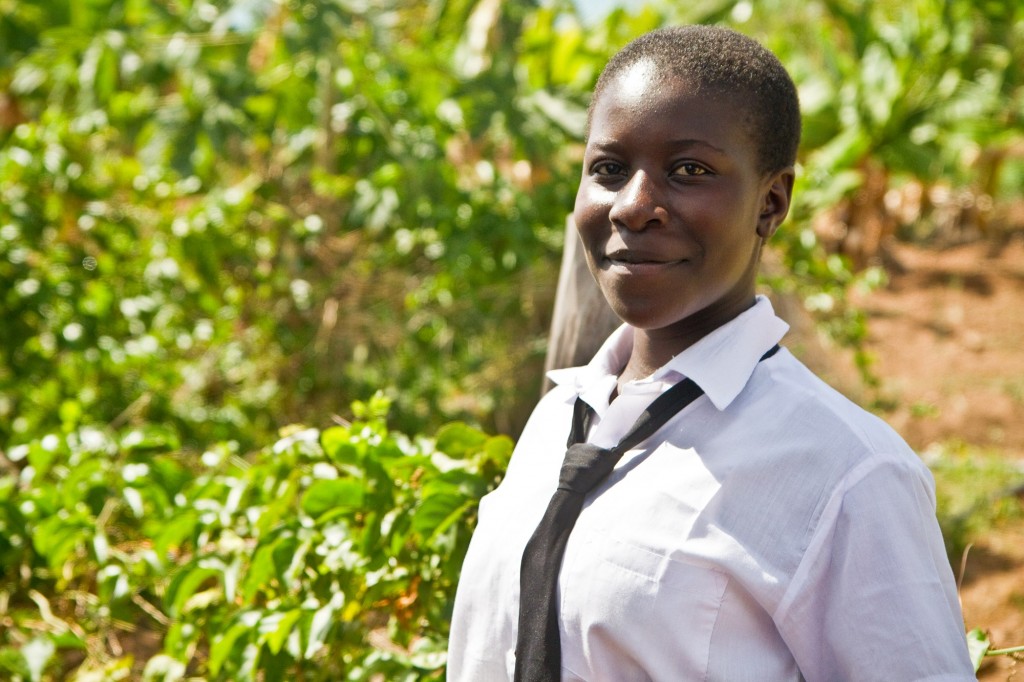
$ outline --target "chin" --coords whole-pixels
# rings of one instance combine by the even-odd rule
[[[610,299],[608,299],[614,313],[624,322],[638,329],[647,330],[655,330],[665,328],[684,320],[699,311],[700,307],[690,307],[679,309],[667,310],[662,306],[644,306],[634,303],[627,305],[617,304]]]

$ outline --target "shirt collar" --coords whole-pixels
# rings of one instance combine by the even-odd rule
[[[758,296],[753,306],[732,320],[713,331],[672,359],[649,376],[637,382],[674,382],[688,376],[703,389],[713,404],[720,410],[725,409],[743,389],[762,355],[773,347],[789,329],[788,324],[776,316],[769,300],[763,296]],[[623,324],[607,340],[588,365],[549,371],[547,375],[554,383],[574,389],[572,399],[577,395],[593,406],[600,414],[608,404],[608,398],[620,372],[625,365],[633,344],[634,328]]]

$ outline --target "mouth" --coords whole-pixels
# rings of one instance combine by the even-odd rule
[[[627,249],[620,249],[607,253],[604,260],[612,266],[624,268],[631,271],[640,270],[655,269],[664,266],[669,266],[683,263],[687,259],[673,259],[667,258],[662,254],[646,251]]]

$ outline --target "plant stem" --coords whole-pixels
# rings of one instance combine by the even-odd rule
[[[986,652],[986,656],[990,656],[1003,655],[1021,652],[1024,652],[1024,645],[1001,649],[991,649]]]

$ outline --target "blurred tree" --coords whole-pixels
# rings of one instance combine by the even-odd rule
[[[787,268],[771,285],[794,293],[827,319],[835,336],[855,344],[863,335],[863,322],[843,302],[853,263],[869,262],[883,236],[910,211],[890,208],[900,188],[970,191],[977,213],[1014,189],[1022,170],[1013,153],[1021,138],[1021,11],[1014,4],[939,0],[791,3],[708,0],[687,6],[658,2],[584,26],[571,3],[486,0],[445,2],[308,0],[148,1],[4,3],[0,28],[0,276],[4,317],[12,321],[0,331],[0,439],[19,442],[38,432],[84,423],[161,422],[181,430],[188,444],[226,436],[251,444],[289,420],[325,421],[338,406],[385,386],[394,400],[397,426],[412,431],[456,417],[515,434],[537,394],[565,217],[572,208],[588,94],[606,58],[636,34],[669,22],[725,22],[756,35],[781,55],[798,81],[807,117],[797,207],[778,244]],[[937,211],[925,202],[916,215],[927,219]]]
[[[0,262],[6,316],[0,377],[0,436],[17,441],[56,425],[137,420],[174,423],[193,442],[230,436],[251,443],[276,425],[314,413],[324,420],[336,406],[383,385],[394,388],[401,422],[413,427],[459,414],[510,431],[523,416],[517,394],[536,395],[537,374],[516,371],[525,361],[539,365],[563,218],[571,206],[574,168],[561,101],[518,83],[519,34],[533,9],[529,3],[377,3],[374,7],[332,2],[151,3],[144,0],[79,4],[55,1],[2,14],[3,50],[4,109]]]

